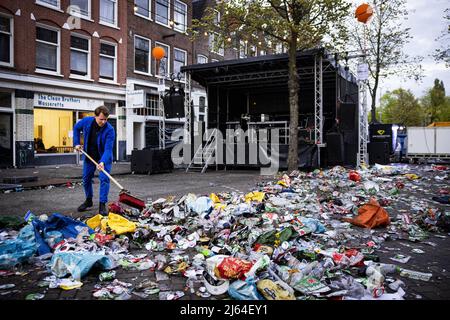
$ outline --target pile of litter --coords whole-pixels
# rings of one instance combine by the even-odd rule
[[[42,287],[71,290],[83,287],[83,278],[95,269],[101,271],[93,294],[93,298],[125,300],[136,296],[144,299],[157,295],[158,299],[171,300],[186,296],[184,291],[161,291],[157,282],[146,279],[136,285],[117,279],[115,270],[122,269],[156,272],[156,277],[184,276],[186,281],[186,290],[203,298],[230,298],[242,300],[363,299],[402,300],[405,294],[405,284],[400,278],[407,278],[429,281],[433,274],[408,269],[407,265],[412,256],[394,254],[388,263],[380,263],[376,252],[386,241],[403,240],[426,242],[430,233],[450,232],[450,211],[437,207],[437,201],[404,196],[403,189],[423,189],[421,173],[406,166],[376,166],[355,171],[338,166],[331,169],[279,175],[272,182],[259,185],[249,193],[228,192],[203,195],[187,194],[180,198],[172,197],[149,200],[142,212],[116,203],[109,204],[109,214],[106,218],[98,215],[82,222],[59,214],[35,216],[29,211],[25,217],[25,226],[19,231],[0,231],[0,269],[12,270],[20,264],[31,263],[45,265],[49,273],[41,282]],[[433,183],[442,186],[439,198],[448,194],[448,168],[425,167],[429,171],[440,170]],[[393,204],[400,202],[409,209],[394,210]],[[13,293],[14,286],[0,287]],[[414,254],[423,254],[423,250],[415,249]],[[39,293],[29,299],[41,299]]]

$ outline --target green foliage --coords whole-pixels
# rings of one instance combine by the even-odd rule
[[[438,79],[435,79],[434,85],[426,94],[421,100],[426,121],[430,123],[442,121],[450,121],[450,97],[446,97],[444,83]]]
[[[387,92],[381,99],[381,121],[384,123],[390,123],[408,126],[420,126],[424,125],[424,115],[419,101],[410,90],[405,90],[400,88],[391,92]]]

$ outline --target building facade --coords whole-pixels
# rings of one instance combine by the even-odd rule
[[[121,112],[125,104],[126,92],[126,52],[127,38],[126,9],[125,2],[116,0],[41,0],[25,1],[3,0],[0,4],[0,137],[1,153],[0,166],[12,166],[21,167],[52,164],[77,163],[77,154],[73,152],[73,126],[81,118],[91,115],[97,106],[106,105],[111,111],[110,123],[116,128],[117,135],[114,156],[117,161],[125,157],[121,142],[127,139],[119,129],[122,125]]]

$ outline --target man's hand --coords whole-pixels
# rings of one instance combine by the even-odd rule
[[[100,162],[97,167],[98,170],[103,171],[104,169],[104,163],[102,162]]]
[[[81,149],[82,151],[82,146],[80,145],[76,145],[74,148],[75,150],[79,152]]]

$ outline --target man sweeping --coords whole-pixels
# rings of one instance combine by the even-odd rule
[[[77,151],[83,150],[97,162],[97,166],[85,156],[83,167],[83,183],[86,199],[78,208],[79,212],[85,211],[89,208],[93,206],[93,192],[92,181],[96,169],[99,169],[100,191],[99,214],[106,216],[108,213],[106,207],[108,200],[108,195],[110,187],[110,181],[106,174],[102,173],[102,169],[110,173],[112,167],[113,153],[113,147],[115,139],[115,131],[111,124],[107,122],[109,114],[109,110],[104,106],[100,106],[95,109],[95,117],[87,117],[77,122],[74,128],[74,146]],[[83,147],[80,143],[80,133],[83,132],[84,142]]]

